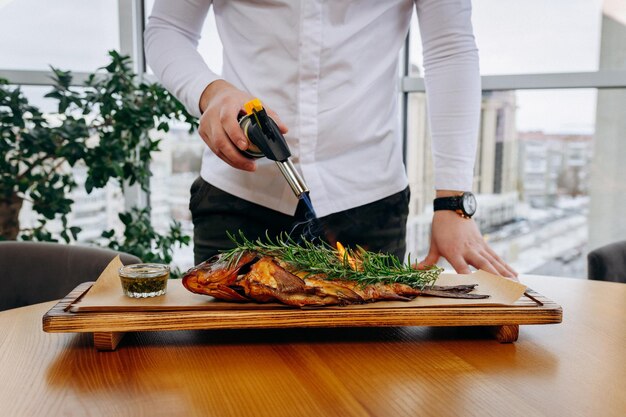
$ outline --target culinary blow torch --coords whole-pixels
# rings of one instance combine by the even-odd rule
[[[275,122],[270,118],[259,99],[254,99],[244,104],[245,114],[239,119],[239,123],[249,143],[248,148],[243,153],[249,157],[256,158],[266,157],[271,160],[275,161],[280,171],[285,178],[292,189],[296,197],[300,199],[307,194],[309,190],[304,181],[289,158],[291,157],[291,153],[286,141]]]

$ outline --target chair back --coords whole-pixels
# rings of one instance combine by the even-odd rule
[[[593,280],[609,281],[626,283],[626,241],[620,241],[596,249],[588,253],[587,257],[588,263],[588,279]]]
[[[0,311],[57,299],[64,297],[80,283],[96,280],[104,269],[112,259],[119,255],[123,264],[130,264],[142,262],[136,256],[103,248],[43,242],[3,241],[0,245]]]

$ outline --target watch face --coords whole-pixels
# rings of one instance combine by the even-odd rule
[[[462,209],[465,213],[466,215],[471,216],[475,213],[477,206],[477,204],[475,196],[471,193],[464,193],[462,197]]]

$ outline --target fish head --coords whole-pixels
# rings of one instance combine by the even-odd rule
[[[257,259],[257,254],[253,252],[247,251],[242,253],[235,259],[225,259],[222,253],[188,270],[182,279],[183,285],[190,291],[195,293],[204,294],[231,301],[250,301],[246,297],[231,288],[235,283],[242,270]]]

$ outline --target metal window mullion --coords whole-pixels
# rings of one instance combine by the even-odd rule
[[[131,57],[133,64],[133,70],[141,76],[146,70],[143,49],[144,11],[144,0],[118,0],[119,37],[120,45],[120,53]]]
[[[408,104],[409,92],[401,88],[401,118],[402,140],[402,148],[403,162],[406,170],[407,161],[408,131]],[[408,78],[410,65],[410,30],[409,28],[404,44],[403,50],[401,51],[402,79]]]
[[[626,88],[626,71],[622,70],[618,71],[603,70],[592,72],[562,73],[521,74],[481,76],[482,91],[519,90],[564,89],[593,88],[601,89],[610,88]],[[411,77],[405,76],[401,82],[402,91],[409,93],[412,92],[425,92],[424,79],[419,77]]]
[[[118,0],[119,37],[121,54],[130,56],[132,60],[132,69],[139,77],[140,82],[145,71],[145,63],[143,49],[144,9],[144,4],[143,0]],[[150,192],[142,190],[138,183],[131,186],[126,183],[124,187],[125,210],[128,211],[134,207],[143,208],[150,207]],[[148,184],[148,191],[150,188],[150,184]]]
[[[0,69],[0,78],[8,80],[11,84],[20,85],[45,86],[50,86],[54,84],[53,77],[53,73],[50,71],[36,70],[20,70]],[[90,74],[83,72],[72,72],[72,80],[71,85],[76,86],[80,86],[84,84]]]
[[[626,71],[615,71],[603,70],[598,72],[523,74],[482,76],[481,79],[483,91],[543,89],[610,88],[626,88]],[[53,84],[51,72],[42,70],[28,70],[0,69],[0,78],[8,79],[11,84],[48,86]],[[425,92],[424,79],[420,77],[410,77],[406,74],[401,80],[401,93]],[[72,72],[73,78],[71,85],[78,86],[83,85],[90,73],[82,72]],[[132,47],[127,42],[120,42],[120,51],[128,54],[128,49],[143,48],[138,45]],[[140,67],[145,65],[143,50],[137,60],[141,62],[135,69],[141,76]],[[145,81],[156,82],[155,76],[143,73]]]

